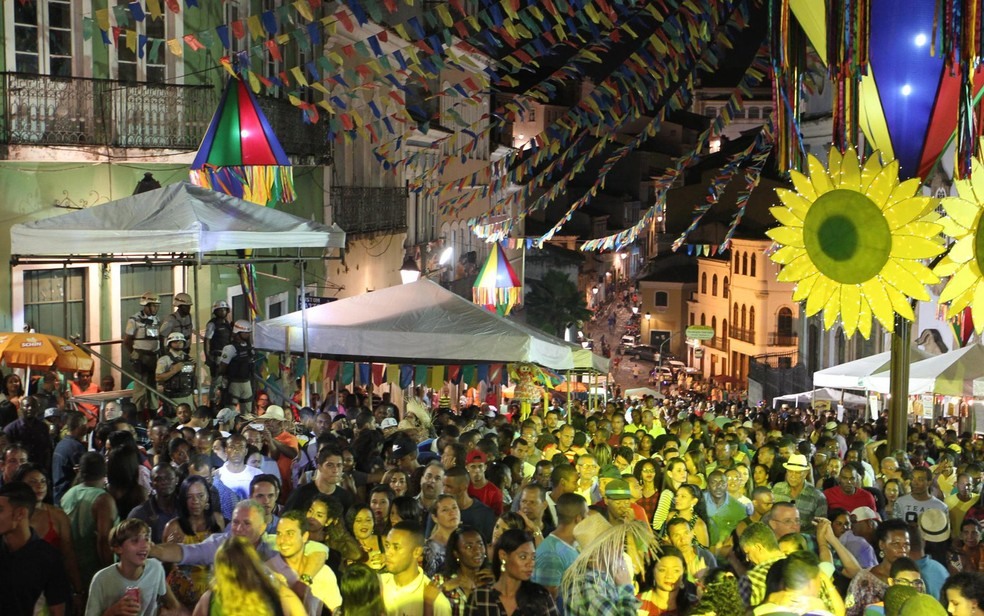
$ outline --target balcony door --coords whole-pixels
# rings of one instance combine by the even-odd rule
[[[7,24],[7,40],[13,40],[13,45],[7,47],[7,63],[17,73],[70,77],[74,75],[75,39],[73,31],[73,0],[34,0],[27,2],[16,0],[5,0],[5,15],[13,15],[13,20]]]

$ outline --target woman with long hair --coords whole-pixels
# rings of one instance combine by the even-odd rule
[[[692,531],[698,547],[708,549],[709,543],[709,535],[708,526],[704,518],[703,507],[704,502],[702,497],[701,490],[692,484],[684,484],[677,489],[673,502],[673,509],[670,518],[678,517],[687,521]],[[666,526],[664,523],[664,532],[659,535],[664,538],[667,534],[665,530]]]
[[[943,604],[948,607],[948,613],[954,616],[970,616],[980,613],[984,608],[984,575],[979,572],[961,572],[949,578],[943,586],[940,599]]]
[[[898,479],[888,479],[884,485],[883,492],[886,501],[884,514],[885,513],[886,519],[891,519],[897,517],[895,514],[895,506],[898,498],[906,493],[903,482]]]
[[[687,568],[683,555],[675,548],[668,546],[663,548],[661,555],[655,564],[650,588],[641,591],[638,597],[641,601],[640,612],[652,616],[675,616],[679,614],[686,614],[689,607],[693,603],[696,588],[687,579]],[[733,614],[741,614],[743,610]]]
[[[480,533],[472,527],[465,525],[457,528],[448,539],[448,548],[443,569],[432,577],[433,584],[441,590],[451,603],[453,616],[463,616],[468,599],[475,588],[493,583],[495,578],[486,556],[486,549]]]
[[[517,512],[505,511],[497,520],[493,528],[493,532],[491,542],[487,547],[488,560],[491,562],[494,558],[494,547],[504,532],[513,529],[527,531],[526,520]]]
[[[400,469],[390,469],[384,474],[382,483],[390,487],[396,497],[400,497],[407,494],[408,486],[408,477],[406,472]]]
[[[2,391],[0,391],[0,428],[14,421],[18,418],[18,413],[21,399],[24,395],[21,377],[15,373],[7,374],[3,379]]]
[[[366,563],[369,567],[377,571],[381,570],[385,565],[382,538],[375,532],[374,517],[371,509],[364,505],[357,505],[350,508],[346,514],[346,526],[348,530],[356,539],[362,552],[362,557],[361,561]]]
[[[130,437],[130,441],[119,444],[114,444],[107,458],[107,490],[114,498],[120,518],[126,518],[132,509],[143,503],[147,499],[148,493],[139,481],[140,469],[139,450]],[[111,440],[116,436],[113,434]]]
[[[208,616],[215,613],[225,616],[306,616],[306,610],[298,597],[291,589],[271,575],[261,562],[255,549],[245,538],[230,536],[217,551],[214,563],[214,575],[210,590],[206,591],[195,606],[193,616]]]
[[[706,468],[707,464],[704,451],[699,447],[691,447],[685,452],[683,459],[686,464],[688,472],[689,480],[702,489],[706,489]]]
[[[558,613],[555,601],[544,587],[530,581],[535,563],[535,548],[532,535],[522,530],[511,529],[504,532],[495,546],[493,562],[493,570],[496,580],[492,585],[475,588],[472,592],[465,610],[466,616],[556,616]]]
[[[334,616],[386,616],[386,609],[382,596],[378,573],[364,564],[356,563],[345,568],[342,572],[339,584],[339,589],[342,600],[341,606],[334,611]]]
[[[431,518],[434,523],[433,529],[430,536],[425,543],[423,554],[423,570],[429,578],[442,569],[446,556],[448,542],[451,535],[461,522],[461,513],[455,498],[445,494],[439,496],[431,509]]]
[[[178,492],[178,516],[167,523],[162,533],[163,540],[169,543],[188,544],[198,544],[212,534],[222,532],[224,528],[224,520],[218,509],[218,503],[211,503],[209,485],[203,477],[191,475],[183,481]],[[208,589],[209,573],[209,566],[179,566],[173,568],[167,578],[168,583],[181,603],[190,609],[194,608],[204,592]]]
[[[21,481],[30,486],[36,495],[37,502],[29,524],[40,538],[54,547],[61,553],[68,576],[76,592],[84,592],[88,590],[82,584],[72,538],[70,521],[66,513],[60,508],[50,503],[47,477],[39,465],[28,463],[19,467],[12,481]]]
[[[667,463],[663,478],[663,483],[656,511],[653,519],[652,526],[657,533],[661,532],[670,512],[674,496],[678,488],[688,482],[689,474],[686,463],[680,458],[673,458]]]
[[[424,520],[424,511],[419,500],[411,496],[398,496],[391,502],[388,516],[389,524],[389,528],[391,528],[400,521],[409,520],[422,525]]]
[[[644,458],[638,462],[633,470],[633,474],[638,481],[642,496],[635,502],[645,510],[647,516],[647,520],[652,520],[655,515],[659,500],[659,490],[656,484],[656,478],[658,474],[658,468],[654,460]]]
[[[638,450],[637,451],[638,455],[644,458],[649,458],[653,455],[654,440],[653,436],[647,432],[641,430],[637,432],[639,436]]]

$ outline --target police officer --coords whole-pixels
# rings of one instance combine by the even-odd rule
[[[133,371],[136,376],[152,387],[156,387],[155,379],[157,359],[161,345],[160,324],[157,314],[160,307],[160,300],[158,294],[148,291],[140,297],[141,310],[129,318],[126,324],[123,346],[129,354]],[[152,397],[142,384],[134,382],[132,402],[140,409],[152,408]]]
[[[184,336],[185,342],[184,351],[190,352],[190,346],[193,329],[191,310],[193,303],[190,295],[182,292],[175,295],[173,299],[173,304],[175,311],[165,317],[162,322],[160,330],[161,337],[166,340],[169,335],[174,332],[179,332]],[[162,355],[166,354],[167,349],[163,349]]]
[[[212,307],[213,318],[207,322],[204,336],[205,340],[204,346],[206,361],[213,379],[219,377],[218,366],[220,357],[225,346],[231,343],[233,334],[232,325],[228,320],[229,306],[225,300],[217,300]]]
[[[243,318],[235,322],[232,329],[233,333],[231,342],[223,348],[219,361],[220,382],[218,386],[223,390],[223,406],[231,406],[238,402],[240,414],[251,413],[253,392],[251,384],[254,362],[254,352],[251,342],[251,323]]]
[[[185,336],[179,332],[171,332],[166,339],[166,353],[157,361],[156,376],[159,390],[174,402],[174,406],[167,404],[168,416],[173,415],[174,409],[178,404],[185,403],[192,408],[196,407],[194,402],[195,380],[195,363],[184,348],[187,343]]]

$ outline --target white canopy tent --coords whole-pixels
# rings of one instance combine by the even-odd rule
[[[806,405],[811,405],[818,401],[827,401],[843,405],[847,408],[864,408],[866,404],[866,398],[862,395],[854,394],[827,387],[823,387],[809,391],[785,395],[773,399],[773,408],[783,403],[788,403],[795,407]]]
[[[974,396],[974,380],[984,376],[984,347],[980,343],[971,345],[913,363],[910,367],[908,395],[927,393],[954,396]],[[866,378],[865,383],[869,390],[884,394],[890,392],[890,372],[885,370]]]
[[[638,387],[640,388],[629,389],[624,391],[624,396],[628,398],[643,398],[647,396],[651,396],[656,399],[663,399],[666,397],[660,392],[647,387]]]
[[[860,389],[865,390],[864,379],[880,371],[889,370],[891,352],[887,351],[882,353],[848,362],[815,372],[813,376],[813,384],[815,388]],[[928,354],[917,348],[912,348],[910,352],[910,361],[914,362],[929,358]]]
[[[179,182],[162,188],[119,199],[109,203],[10,227],[12,255],[77,255],[130,254],[171,254],[202,255],[206,253],[245,249],[298,248],[344,248],[346,234],[336,225],[328,226],[184,182]]]
[[[516,324],[510,320],[492,313],[426,279],[412,283],[399,285],[307,309],[309,353],[338,359],[400,363],[438,363],[531,362],[557,370],[574,370],[574,346],[559,339]],[[301,314],[299,311],[256,324],[253,342],[259,350],[303,352]]]

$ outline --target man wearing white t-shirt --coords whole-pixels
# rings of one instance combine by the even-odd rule
[[[249,497],[250,484],[253,478],[263,472],[259,469],[245,464],[247,445],[244,437],[234,433],[228,439],[225,450],[227,457],[225,464],[216,471],[213,481],[213,485],[219,493],[222,515],[227,519],[231,519],[232,511],[238,501]]]
[[[419,524],[409,521],[401,521],[393,526],[386,537],[385,546],[385,561],[388,573],[379,574],[383,598],[388,616],[422,616],[426,614],[437,616],[451,616],[451,607],[448,598],[433,586],[418,564],[423,554],[424,536]]]
[[[910,494],[899,497],[894,508],[892,517],[901,519],[910,524],[917,524],[923,512],[929,509],[938,509],[949,515],[949,509],[945,503],[930,494],[930,488],[932,480],[932,471],[925,467],[918,467],[912,470],[912,477],[910,485]]]

